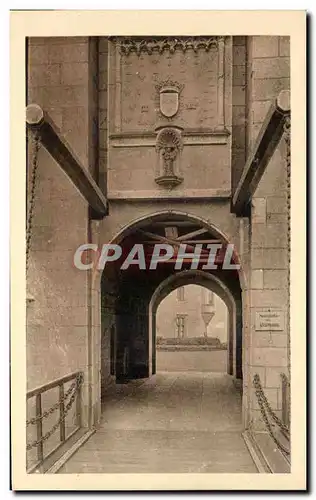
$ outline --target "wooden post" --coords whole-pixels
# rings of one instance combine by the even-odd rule
[[[37,441],[40,441],[38,445],[37,446],[37,457],[39,462],[42,463],[43,461],[43,441],[41,441],[43,435],[42,422],[42,410],[41,397],[41,393],[40,393],[36,395],[36,417],[38,418],[37,423]]]
[[[82,424],[82,392],[81,385],[79,385],[77,389],[76,404],[76,425],[81,428]]]
[[[64,385],[62,382],[59,386],[59,392],[60,412],[60,438],[61,442],[65,442],[65,416],[64,397]]]

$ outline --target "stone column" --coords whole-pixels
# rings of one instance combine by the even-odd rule
[[[223,130],[225,126],[224,105],[224,87],[225,73],[224,69],[225,47],[225,37],[219,37],[218,42],[218,75],[217,98],[217,123],[218,123],[217,127],[219,130]]]
[[[114,118],[115,122],[115,132],[121,132],[121,63],[120,42],[116,40],[115,47],[115,114]]]

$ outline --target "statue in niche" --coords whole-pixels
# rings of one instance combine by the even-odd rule
[[[168,127],[163,129],[158,133],[156,146],[156,150],[158,154],[157,158],[158,166],[157,170],[156,183],[168,189],[171,189],[181,183],[183,179],[179,176],[180,170],[180,155],[182,148],[182,139],[180,130],[175,128]]]
[[[163,147],[162,154],[164,161],[164,174],[167,176],[173,176],[175,175],[174,170],[174,162],[176,158],[177,154],[177,151],[175,147],[172,147],[168,146],[164,148]]]

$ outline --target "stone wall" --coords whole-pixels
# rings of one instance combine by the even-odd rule
[[[248,152],[250,152],[266,115],[272,100],[276,98],[281,91],[290,89],[290,41],[289,37],[268,36],[255,36],[253,37],[247,37],[247,47],[248,61],[247,76],[248,98],[247,109],[248,107],[248,136],[247,140],[248,144]]]
[[[207,303],[207,293],[214,293],[202,287],[195,285],[188,285],[183,288],[183,300],[179,300],[178,289],[170,293],[161,303],[157,311],[156,328],[156,335],[170,338],[177,337],[176,322],[176,314],[184,314],[186,317],[185,336],[189,338],[192,337],[203,337],[206,328],[207,328],[208,337],[218,337],[221,342],[227,342],[227,329],[228,323],[227,312],[227,308],[223,301],[216,295],[213,296],[214,304],[210,306],[207,306],[207,310],[214,312],[214,316],[206,327],[202,316],[203,304]]]
[[[230,195],[231,181],[230,156],[231,152],[231,41],[229,36],[224,39],[213,37],[213,41],[206,49],[202,42],[195,49],[190,47],[185,50],[175,42],[175,48],[165,48],[161,54],[155,47],[151,52],[151,42],[147,42],[138,53],[135,49],[125,53],[122,39],[110,40],[108,47],[108,58],[103,51],[99,58],[100,75],[105,75],[108,70],[109,94],[109,106],[108,121],[110,137],[107,143],[107,136],[103,131],[100,137],[100,150],[105,150],[108,146],[108,174],[107,178],[109,199],[153,198],[160,199],[165,197],[181,199],[185,196],[201,197],[209,195],[216,196]],[[184,180],[170,192],[156,184],[158,156],[156,145],[158,128],[175,127],[182,131],[180,135],[183,143],[183,148],[177,159],[180,177]],[[178,109],[174,116],[167,117],[162,114],[160,106],[160,89],[171,84],[178,91]],[[102,100],[105,93],[102,86]]]
[[[254,372],[259,374],[274,409],[280,410],[280,372],[285,370],[287,355],[287,324],[283,331],[268,333],[255,330],[255,313],[270,308],[287,309],[286,190],[285,144],[283,140],[274,154],[254,196],[250,218],[237,218],[230,210],[230,190],[236,186],[246,159],[252,148],[271,102],[281,90],[289,88],[289,37],[257,37],[222,38],[214,46],[163,51],[160,55],[146,51],[122,53],[116,41],[104,38],[42,38],[29,40],[28,75],[28,103],[36,102],[47,111],[85,168],[89,169],[109,199],[109,216],[100,222],[89,223],[88,206],[62,171],[43,148],[40,153],[32,245],[27,293],[34,298],[27,305],[27,342],[28,386],[32,387],[79,369],[85,372],[85,405],[95,409],[95,421],[100,408],[100,371],[102,358],[102,388],[113,381],[110,369],[110,330],[115,321],[115,310],[111,308],[110,289],[104,291],[101,335],[100,274],[87,273],[73,268],[73,255],[79,245],[86,242],[107,243],[124,227],[156,212],[172,210],[199,217],[220,229],[236,247],[242,262],[241,285],[243,289],[243,351],[244,405],[248,410],[248,417],[257,419],[258,412],[251,384]],[[182,150],[177,159],[183,180],[175,189],[166,189],[156,183],[157,165],[157,127],[171,127],[181,130]],[[174,117],[168,119],[159,112],[159,92],[155,86],[167,80],[179,84],[179,108]],[[32,157],[32,144],[27,150]]]
[[[233,61],[232,84],[232,151],[231,164],[232,186],[232,192],[236,189],[239,180],[246,160],[246,135],[247,125],[246,121],[247,107],[246,65],[247,56],[246,47],[246,36],[237,36],[233,38]]]
[[[273,409],[280,412],[281,408],[281,373],[287,374],[289,325],[287,325],[288,291],[287,275],[289,264],[288,260],[287,237],[287,217],[286,213],[287,205],[286,166],[284,151],[284,139],[271,159],[266,171],[252,201],[251,240],[251,281],[250,302],[251,340],[250,377],[252,382],[254,373],[258,373],[265,391]],[[259,331],[256,322],[256,314],[261,311],[279,312],[284,320],[284,325],[277,331]],[[260,418],[256,398],[253,392],[252,403],[252,414],[255,421]]]
[[[287,280],[289,263],[287,227],[287,184],[286,145],[283,137],[278,147],[271,158],[252,200],[250,235],[250,290],[249,294],[250,326],[249,383],[252,387],[253,374],[258,373],[271,406],[279,415],[281,408],[281,373],[287,374],[289,325],[287,325],[288,301],[288,285]],[[251,55],[252,79],[250,87],[252,96],[249,105],[248,147],[252,148],[272,101],[282,89],[290,89],[289,37],[253,37],[249,42]],[[261,331],[255,316],[260,312],[279,312],[285,323],[277,330]],[[254,426],[258,428],[264,428],[253,387],[249,403]]]
[[[84,371],[85,379],[84,402],[85,410],[98,404],[97,384],[99,367],[98,350],[93,349],[95,359],[91,358],[91,347],[99,342],[100,316],[98,290],[92,291],[91,275],[75,268],[73,261],[74,254],[78,246],[94,238],[94,227],[88,222],[88,205],[59,166],[42,147],[39,154],[29,273],[28,278],[28,294],[32,299],[27,306],[27,379],[29,389],[77,370]],[[97,94],[93,77],[96,65],[96,43],[85,37],[72,38],[34,38],[29,40],[28,51],[28,103],[37,103],[48,113],[84,167],[96,175],[96,145],[94,133],[97,105]],[[32,144],[28,144],[29,159],[32,159]],[[87,423],[87,410],[83,421]]]

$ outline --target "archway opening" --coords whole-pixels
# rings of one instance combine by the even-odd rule
[[[173,211],[162,211],[134,222],[121,230],[111,243],[119,244],[122,249],[122,255],[120,259],[106,263],[102,276],[101,289],[102,302],[101,377],[101,388],[103,394],[110,383],[124,383],[134,379],[148,378],[156,373],[156,328],[155,321],[157,308],[162,300],[175,289],[187,285],[199,285],[212,291],[223,300],[228,310],[229,321],[227,372],[237,378],[242,379],[242,313],[240,273],[237,269],[223,269],[225,250],[229,242],[224,234],[207,221],[191,215]],[[203,251],[208,244],[216,242],[221,244],[215,260],[216,269],[204,270],[207,257],[202,257],[192,270],[192,258],[184,258],[180,269],[176,269],[174,257],[159,263],[154,268],[150,268],[154,250],[154,244],[158,243],[169,243],[178,249],[180,243],[187,245],[189,253],[198,244],[203,245]],[[136,244],[144,248],[144,267],[132,264],[122,270],[122,264]],[[238,263],[238,256],[235,252],[232,257],[232,263]]]
[[[180,286],[171,292],[158,305],[156,313],[156,331],[155,335],[156,343],[156,372],[212,372],[227,373],[228,367],[229,310],[223,300],[209,287],[192,284]]]

